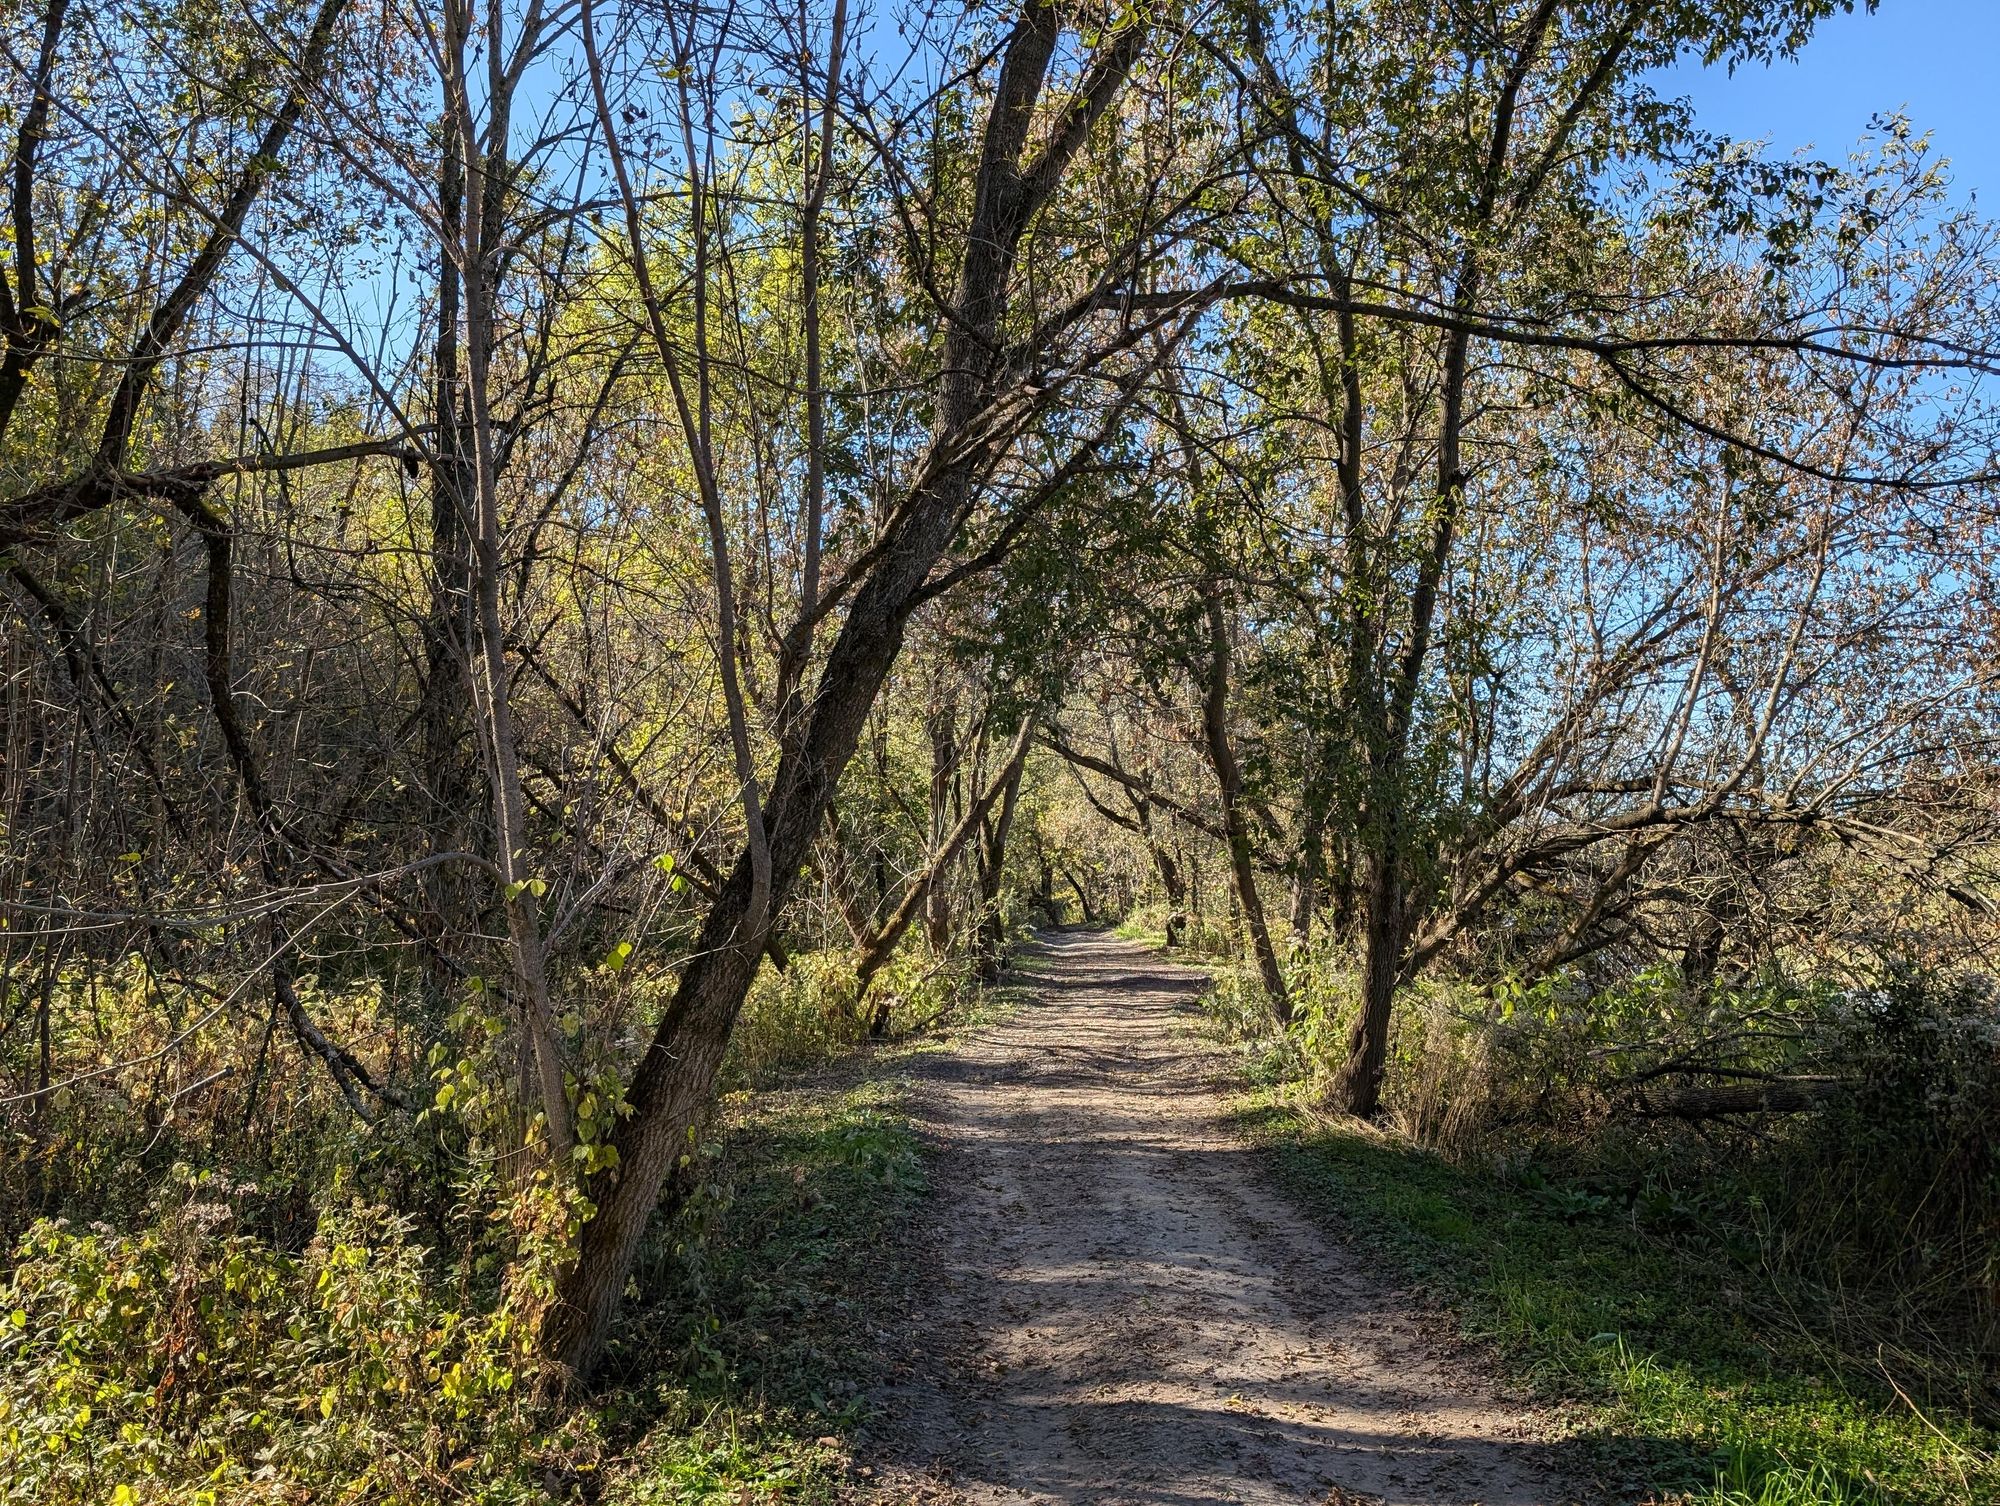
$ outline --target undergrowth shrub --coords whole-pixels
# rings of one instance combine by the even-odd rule
[[[1129,909],[1114,930],[1114,934],[1124,940],[1149,941],[1166,937],[1171,908],[1163,900],[1152,899],[1140,902]]]
[[[720,1080],[723,1092],[759,1087],[831,1065],[868,1037],[870,1014],[882,1000],[890,1003],[890,1036],[940,1023],[977,992],[975,959],[960,950],[936,957],[922,947],[902,946],[877,973],[867,999],[857,1000],[852,955],[844,947],[794,955],[782,971],[767,960],[753,982],[729,1045]]]
[[[1802,1191],[1801,1198],[1826,1198],[1818,1221],[1853,1229],[1858,1247],[1875,1266],[1901,1261],[1970,1230],[1988,1234],[1986,1280],[2000,1272],[2000,1158],[1995,1131],[2000,1124],[2000,1000],[1984,977],[1932,978],[1907,969],[1890,975],[1882,987],[1856,995],[1836,1021],[1835,1057],[1851,1066],[1857,1089],[1838,1102],[1830,1122],[1834,1132],[1820,1146],[1822,1158],[1846,1167],[1849,1176]]]
[[[1236,1049],[1246,1078],[1261,1087],[1295,1081],[1306,1071],[1308,1061],[1303,1019],[1295,1019],[1293,1030],[1278,1030],[1261,982],[1255,968],[1239,960],[1230,964],[1214,964],[1209,967],[1210,984],[1201,1001],[1214,1032]]]
[[[44,1094],[0,1105],[0,1250],[12,1246],[36,1219],[79,1208],[120,1225],[143,1217],[165,1171],[177,1163],[244,1167],[260,1186],[259,1212],[265,1228],[282,1242],[303,1243],[317,1215],[312,1200],[338,1167],[369,1178],[369,1196],[401,1206],[424,1207],[429,1189],[416,1187],[425,1170],[385,1133],[358,1149],[352,1112],[319,1061],[287,1049],[275,1021],[250,1039],[262,1047],[244,1053],[241,1021],[218,1005],[210,982],[163,975],[147,958],[130,954],[109,962],[80,959],[52,974],[49,986],[68,1006],[52,1012],[51,1058],[76,1065]],[[396,974],[349,979],[304,972],[293,981],[304,1010],[333,1038],[354,1044],[385,1081],[406,1073],[420,1049],[415,981]],[[36,1031],[0,1031],[0,1068],[11,1083],[33,1083],[38,1071]]]
[[[955,950],[940,956],[923,949],[905,946],[877,976],[874,988],[884,990],[892,1002],[890,1035],[899,1035],[917,1029],[926,1029],[953,1017],[966,1003],[977,995],[976,960],[964,951]]]
[[[461,1310],[401,1215],[359,1202],[327,1209],[305,1250],[292,1255],[238,1228],[233,1204],[252,1190],[181,1168],[149,1220],[132,1232],[43,1220],[19,1242],[0,1305],[0,1499],[49,1503],[230,1503],[322,1500],[527,1502],[547,1499],[539,1480],[545,1461],[591,1447],[583,1413],[560,1421],[543,1409],[529,1342],[542,1296],[533,1278],[514,1282],[491,1309]]]
[[[1186,917],[1183,922],[1181,945],[1183,950],[1203,957],[1230,958],[1241,956],[1242,940],[1235,926],[1220,918],[1205,915]]]
[[[1930,1397],[1984,1416],[2000,1415],[2000,1097],[2000,1001],[1988,979],[1892,967],[1875,987],[1848,988],[1768,974],[1726,991],[1692,988],[1671,968],[1652,969],[1595,989],[1573,974],[1477,986],[1453,978],[1422,980],[1399,991],[1384,1088],[1387,1121],[1400,1135],[1456,1161],[1485,1168],[1572,1217],[1627,1217],[1657,1236],[1740,1269],[1767,1293],[1768,1320],[1838,1349],[1846,1365],[1879,1381],[1885,1371]],[[1250,1081],[1314,1100],[1344,1058],[1359,985],[1352,957],[1317,938],[1289,960],[1296,1017],[1286,1031],[1275,1028],[1252,971],[1242,964],[1217,968],[1205,1006],[1219,1033],[1236,1046]],[[1676,1088],[1802,1078],[1835,1085],[1817,1109],[1684,1119],[1671,1112]]]
[[[1497,1030],[1464,988],[1427,984],[1415,987],[1394,1033],[1386,1069],[1385,1095],[1399,1129],[1421,1144],[1454,1157],[1472,1154],[1483,1147],[1489,1134],[1519,1111],[1514,1107],[1529,1079],[1509,1074],[1496,1052]],[[1325,1051],[1314,1053],[1314,1061],[1324,1064],[1340,1059]]]
[[[1618,1194],[1638,1218],[1779,1280],[1806,1284],[1810,1321],[1875,1370],[1891,1365],[1978,1409],[2000,1366],[2000,1181],[2000,1006],[1987,979],[1893,966],[1876,986],[1848,989],[1767,978],[1725,994],[1696,994],[1667,972],[1582,998],[1546,987],[1531,1006],[1465,1022],[1505,1082],[1480,1133],[1430,1137],[1448,1155],[1531,1155],[1568,1177]],[[1835,1084],[1822,1107],[1796,1114],[1739,1114],[1691,1120],[1632,1112],[1662,1082],[1757,1082],[1791,1077]]]
[[[1967,1391],[1989,1388],[1986,1406],[2000,1416],[2000,1129],[2000,1004],[1988,979],[1974,976],[1940,977],[1905,968],[1891,972],[1879,987],[1851,994],[1833,1017],[1828,1057],[1855,1087],[1834,1102],[1819,1124],[1796,1131],[1773,1159],[1768,1212],[1760,1232],[1765,1258],[1780,1269],[1809,1273],[1836,1291],[1894,1295],[1894,1303],[1838,1304],[1836,1312],[1850,1347],[1869,1344],[1907,1354],[1962,1354],[1971,1363],[1954,1377]]]
[[[794,956],[782,971],[766,960],[748,993],[729,1045],[721,1079],[725,1090],[757,1085],[786,1074],[810,1069],[834,1061],[866,1034],[865,1022],[857,1016],[854,972],[849,954],[840,949]]]

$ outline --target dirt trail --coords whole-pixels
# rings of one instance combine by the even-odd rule
[[[934,1502],[965,1506],[1195,1506],[1210,1503],[1389,1503],[1393,1506],[1541,1506],[1570,1499],[1534,1417],[1500,1399],[1397,1299],[1264,1182],[1251,1152],[1229,1134],[1208,1081],[1216,1067],[1185,1031],[1202,975],[1100,934],[1051,935],[1024,959],[1037,1002],[919,1072],[919,1098],[941,1152],[930,1228],[919,1238],[915,1330],[898,1337],[906,1372],[876,1396],[884,1410],[868,1452],[886,1502]]]

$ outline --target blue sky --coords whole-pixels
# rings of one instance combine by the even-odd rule
[[[1739,139],[1766,139],[1777,156],[1808,145],[1823,157],[1840,159],[1864,132],[1871,114],[1902,109],[1919,131],[1931,131],[1936,152],[1952,160],[1957,198],[1976,191],[1987,214],[2000,210],[2000,82],[1993,71],[2000,54],[2000,0],[1882,0],[1876,14],[1837,15],[1823,22],[1797,61],[1740,69],[1735,75],[1689,63],[1660,77],[1661,90],[1690,97],[1704,126]]]

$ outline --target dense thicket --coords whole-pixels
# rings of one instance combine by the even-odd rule
[[[1801,1270],[1898,1295],[1911,1376],[1945,1352],[1962,1400],[1992,1404],[2000,1022],[1983,968],[1994,915],[1996,423],[1988,385],[2000,249],[1906,121],[1882,120],[1848,161],[1778,160],[1708,135],[1652,81],[1679,57],[1747,65],[1796,50],[1834,0],[971,6],[896,13],[832,6],[46,2],[2,20],[7,217],[0,246],[0,532],[7,617],[0,733],[1,1233],[16,1250],[6,1446],[26,1489],[88,1495],[112,1468],[231,1493],[262,1467],[360,1477],[392,1457],[507,1472],[495,1401],[592,1371],[658,1208],[678,1206],[718,1088],[866,1037],[924,1027],[999,968],[1009,934],[1028,921],[1135,919],[1248,967],[1224,992],[1275,1027],[1313,1095],[1469,1155],[1547,1144],[1628,1158],[1636,1188],[1770,1157],[1797,1196],[1774,1220]],[[260,1388],[299,1396],[224,1426]],[[418,1421],[393,1398],[444,1390]]]

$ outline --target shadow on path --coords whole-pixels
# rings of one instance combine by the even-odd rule
[[[930,1226],[919,1239],[914,1315],[896,1380],[873,1397],[883,1410],[869,1441],[885,1501],[1116,1506],[1380,1501],[1393,1506],[1549,1506],[1576,1494],[1542,1419],[1497,1395],[1474,1368],[1265,1183],[1254,1154],[1227,1133],[1209,1081],[1215,1062],[1179,1025],[1191,1018],[1206,978],[1099,932],[1047,934],[1020,961],[1035,1001],[956,1052],[919,1065],[920,1107],[940,1154]]]

